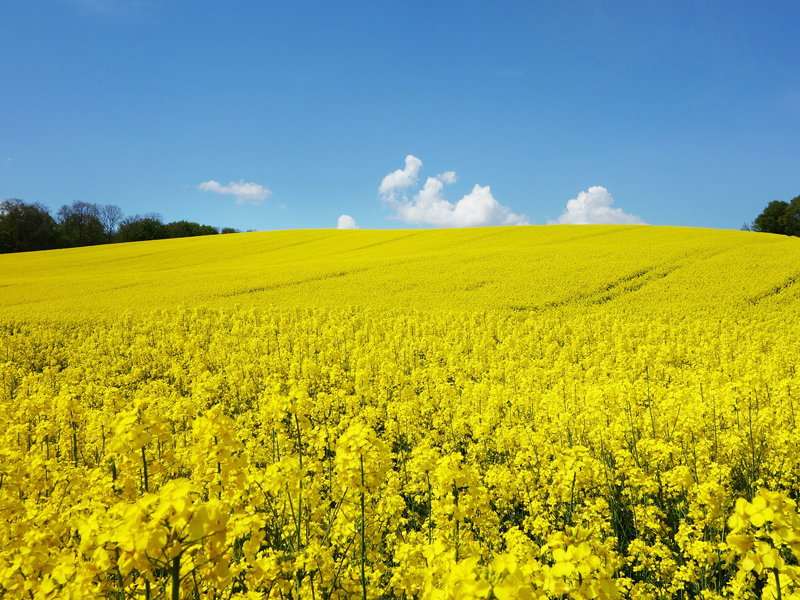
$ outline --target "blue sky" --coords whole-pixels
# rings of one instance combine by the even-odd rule
[[[166,220],[187,219],[214,225],[256,230],[336,227],[342,214],[363,229],[600,220],[733,229],[754,218],[771,199],[789,200],[800,193],[800,4],[794,1],[557,2],[465,1],[239,2],[111,0],[29,0],[0,4],[0,197],[43,203],[53,209],[76,200],[120,205],[126,214],[160,212]]]

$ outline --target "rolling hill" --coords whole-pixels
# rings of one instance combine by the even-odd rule
[[[800,239],[746,232],[664,227],[618,226],[537,226],[531,227],[442,230],[411,230],[367,231],[307,230],[264,232],[124,244],[0,256],[0,315],[5,317],[74,318],[169,308],[182,305],[214,307],[251,306],[444,310],[491,310],[533,312],[595,308],[663,313],[672,311],[745,310],[766,303],[795,303],[800,297]]]

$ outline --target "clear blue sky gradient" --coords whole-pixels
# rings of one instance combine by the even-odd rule
[[[537,225],[559,217],[568,201],[592,186],[606,186],[618,207],[655,225],[737,228],[754,218],[771,199],[789,200],[800,193],[800,3],[715,0],[652,2],[632,1],[506,2],[473,1],[215,2],[108,0],[27,0],[0,4],[0,198],[16,197],[57,208],[74,200],[118,204],[126,214],[160,212],[166,220],[187,219],[214,225],[256,230],[335,227],[338,215],[350,214],[362,228],[405,228],[381,202],[377,189],[386,173],[402,168],[407,153],[422,159],[421,180],[452,169],[459,179],[444,191],[452,203],[478,185],[489,185],[496,200]],[[261,205],[237,204],[235,198],[198,190],[198,184],[208,181],[261,183],[273,192]]]

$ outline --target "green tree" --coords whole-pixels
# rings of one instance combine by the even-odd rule
[[[56,247],[56,224],[47,207],[37,203],[33,204],[28,204],[17,198],[7,199],[0,203],[0,253],[19,252],[50,249]]]
[[[208,225],[200,225],[200,231],[199,235],[216,235],[220,233],[219,229],[215,227]]]
[[[790,204],[783,201],[774,200],[768,204],[759,216],[755,218],[753,225],[753,230],[758,232],[782,234],[786,233],[782,218]]]
[[[157,239],[165,239],[169,237],[167,229],[160,214],[154,213],[149,213],[143,216],[137,215],[130,216],[123,219],[119,226],[117,234],[120,241],[125,242],[154,240]]]
[[[207,225],[201,225],[195,222],[183,221],[170,222],[165,225],[169,238],[191,237],[205,235],[214,235],[219,233],[217,228]]]
[[[779,220],[784,233],[791,236],[800,236],[800,196],[797,196],[790,201]]]
[[[100,218],[100,207],[96,204],[77,201],[69,205],[63,205],[57,214],[59,227],[61,235],[61,245],[74,247],[100,244],[106,241],[104,228]]]
[[[174,238],[191,237],[199,235],[199,229],[200,227],[198,223],[183,220],[167,223],[165,226],[169,238]]]

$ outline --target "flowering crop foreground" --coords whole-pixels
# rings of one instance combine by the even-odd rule
[[[753,598],[800,599],[800,427],[800,240],[760,234],[667,228],[595,226],[434,231],[276,232],[0,256],[0,598],[372,599],[383,598]]]

